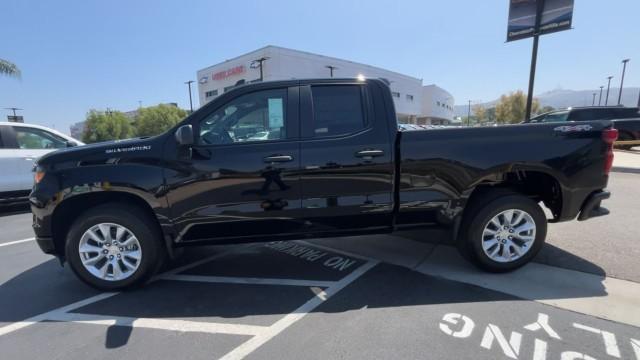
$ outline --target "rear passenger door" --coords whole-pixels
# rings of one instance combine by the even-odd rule
[[[313,233],[338,232],[390,227],[392,210],[393,164],[391,144],[383,110],[377,116],[373,108],[372,95],[364,82],[304,86],[300,87],[302,140],[301,145],[301,167],[302,209],[307,224]]]

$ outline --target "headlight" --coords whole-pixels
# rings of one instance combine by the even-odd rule
[[[36,169],[34,173],[34,183],[37,184],[42,180],[45,174],[45,172],[41,170],[37,169]]]

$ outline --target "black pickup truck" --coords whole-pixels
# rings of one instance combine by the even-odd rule
[[[181,246],[385,233],[413,227],[446,227],[464,254],[481,268],[496,272],[512,270],[530,261],[544,244],[548,219],[539,203],[550,209],[549,222],[587,219],[609,213],[599,204],[610,195],[605,189],[613,159],[612,144],[618,134],[609,121],[584,122],[578,125],[536,124],[496,127],[398,131],[392,95],[384,80],[324,79],[256,83],[235,88],[208,103],[168,132],[154,137],[103,143],[60,150],[40,158],[35,169],[35,184],[30,197],[37,242],[43,251],[68,262],[80,279],[97,288],[111,290],[142,284]]]
[[[618,147],[627,150],[640,145],[640,109],[636,107],[610,106],[593,106],[589,107],[573,107],[566,109],[553,111],[539,115],[529,120],[530,123],[544,123],[574,121],[611,120],[614,127],[619,131],[619,137],[615,144]]]

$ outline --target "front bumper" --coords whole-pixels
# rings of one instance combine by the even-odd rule
[[[55,247],[53,239],[50,237],[36,237],[36,241],[41,250],[45,253],[55,255]]]
[[[600,190],[591,194],[585,201],[581,209],[580,213],[578,217],[578,221],[583,221],[592,218],[607,215],[609,214],[609,210],[601,206],[601,201],[610,198],[611,194],[607,191]]]

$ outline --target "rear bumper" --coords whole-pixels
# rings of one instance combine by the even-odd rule
[[[578,221],[583,221],[592,218],[607,215],[609,214],[609,210],[601,206],[601,201],[610,198],[610,192],[601,190],[591,194],[585,201],[581,209],[580,213],[578,217]]]

